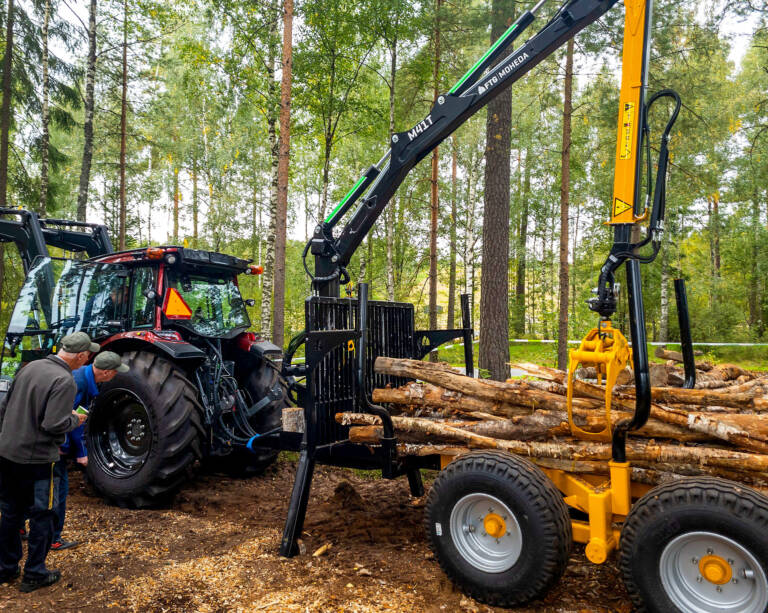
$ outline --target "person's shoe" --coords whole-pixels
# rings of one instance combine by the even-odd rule
[[[39,578],[32,579],[24,578],[19,586],[19,592],[28,593],[44,587],[50,586],[56,583],[61,579],[61,572],[54,570]]]
[[[14,571],[0,571],[0,584],[10,583],[20,576],[20,570],[18,565]]]
[[[61,539],[60,540],[53,542],[51,546],[51,550],[54,551],[62,550],[75,547],[79,545],[79,542],[73,541],[72,542]]]

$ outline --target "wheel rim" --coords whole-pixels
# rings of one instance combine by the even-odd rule
[[[152,446],[152,434],[150,417],[146,407],[136,395],[126,389],[114,390],[100,402],[101,408],[92,415],[92,423],[90,429],[90,440],[93,458],[102,471],[116,478],[126,478],[137,474],[145,463]]]
[[[454,545],[462,557],[475,568],[488,573],[498,573],[506,571],[516,563],[522,550],[522,533],[518,522],[514,514],[504,502],[489,494],[474,493],[463,497],[453,507],[450,518],[451,535]]]
[[[678,536],[665,546],[660,559],[660,572],[662,583],[669,598],[681,610],[693,613],[763,613],[768,605],[768,583],[764,569],[750,551],[732,539],[712,532],[694,532]]]

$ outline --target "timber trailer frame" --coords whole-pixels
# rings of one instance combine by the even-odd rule
[[[313,294],[305,302],[306,330],[291,341],[282,367],[304,415],[303,432],[278,431],[250,439],[249,448],[266,447],[299,451],[299,461],[280,550],[281,556],[297,555],[315,463],[380,470],[385,479],[407,474],[412,495],[423,496],[420,468],[441,470],[428,495],[425,524],[430,544],[443,570],[465,593],[489,605],[516,606],[542,596],[563,574],[573,542],[586,543],[586,556],[598,565],[619,548],[621,568],[630,597],[641,610],[665,612],[762,613],[768,608],[768,499],[751,489],[720,478],[688,478],[654,488],[632,482],[626,451],[627,432],[641,428],[650,417],[651,395],[640,264],[652,262],[660,250],[664,224],[669,135],[682,103],[676,92],[663,89],[646,100],[652,0],[625,0],[626,8],[614,188],[609,225],[613,225],[614,241],[589,307],[599,315],[599,324],[571,354],[568,381],[569,417],[575,367],[592,363],[606,384],[605,427],[602,432],[584,432],[569,419],[574,437],[613,442],[608,478],[578,472],[578,461],[571,470],[542,468],[521,457],[498,451],[472,451],[455,459],[447,456],[400,457],[389,411],[370,402],[371,388],[402,385],[406,380],[374,373],[373,363],[378,356],[419,359],[453,337],[464,339],[466,371],[472,375],[472,332],[468,296],[462,296],[462,329],[416,332],[412,304],[368,301],[367,285],[359,284],[357,299],[339,297],[339,288],[350,280],[345,267],[409,171],[466,120],[583,29],[613,7],[618,0],[567,0],[539,32],[502,58],[547,0],[522,14],[460,80],[436,101],[426,118],[410,130],[393,134],[388,152],[363,175],[316,230],[303,252],[305,270],[312,280]],[[610,427],[611,390],[616,374],[631,362],[637,391],[634,418]],[[379,416],[384,431],[379,446],[349,442],[348,428],[335,423],[335,414],[350,410]],[[652,196],[648,115],[652,104],[663,97],[675,103],[661,139]],[[675,282],[687,387],[696,384],[684,283]],[[632,348],[610,321],[619,299],[615,273],[624,264],[626,269]],[[641,198],[644,147],[649,198]],[[336,236],[333,230],[359,199],[363,199]],[[293,364],[294,351],[304,343],[306,363]],[[309,252],[314,256],[314,274],[305,263]],[[651,253],[639,252],[649,244]]]

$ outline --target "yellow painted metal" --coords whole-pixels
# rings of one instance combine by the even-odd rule
[[[731,567],[726,560],[719,556],[715,555],[706,555],[699,560],[699,571],[704,578],[711,583],[718,585],[722,585],[728,583],[732,577],[732,571]]]
[[[567,384],[567,410],[569,423],[572,435],[580,439],[611,441],[611,417],[612,391],[619,373],[625,368],[631,357],[631,352],[627,340],[619,330],[612,327],[610,320],[604,319],[599,322],[599,327],[592,329],[582,341],[578,349],[570,350]],[[575,373],[580,365],[594,366],[597,373],[598,384],[605,383],[605,422],[602,430],[595,432],[586,431],[575,424],[572,411],[573,389]]]
[[[641,95],[644,76],[643,54],[647,35],[645,31],[647,0],[625,0],[625,23],[622,58],[622,75],[619,105],[613,197],[609,224],[629,224],[638,222],[645,218],[646,213],[635,217],[635,203],[638,157],[640,155],[638,134],[641,128]]]
[[[605,562],[609,554],[618,547],[621,532],[613,525],[623,522],[631,507],[632,500],[646,493],[649,488],[641,484],[633,484],[630,480],[630,466],[628,462],[621,463],[609,462],[610,478],[593,475],[580,475],[561,470],[541,468],[562,493],[566,504],[587,514],[588,522],[573,520],[572,525],[574,541],[586,544],[585,554],[590,561],[597,564]]]
[[[500,515],[490,512],[484,518],[483,523],[485,532],[490,536],[496,539],[503,537],[506,533],[506,522]]]

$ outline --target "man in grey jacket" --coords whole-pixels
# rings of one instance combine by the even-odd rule
[[[83,331],[62,338],[59,354],[29,363],[18,372],[5,398],[0,405],[0,583],[12,582],[20,573],[19,566],[22,550],[20,533],[25,517],[29,518],[28,554],[20,590],[28,592],[56,583],[61,577],[60,572],[48,570],[44,563],[52,542],[55,516],[54,505],[57,500],[57,484],[53,472],[54,463],[59,459],[59,446],[64,442],[65,434],[77,428],[86,418],[71,410],[77,389],[71,372],[84,365],[99,348]]]

